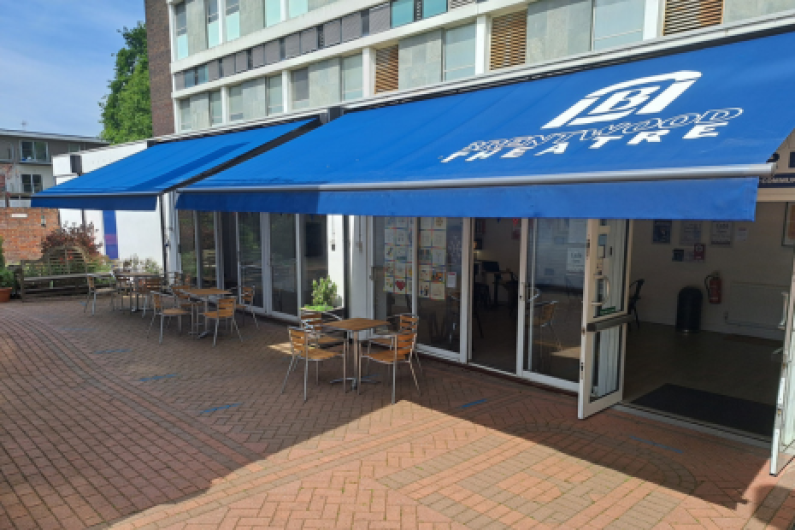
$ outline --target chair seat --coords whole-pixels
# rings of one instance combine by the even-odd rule
[[[311,360],[316,361],[320,361],[330,359],[338,356],[342,354],[342,351],[334,349],[326,348],[308,348],[307,352],[299,352],[299,356],[303,359],[305,355]]]
[[[168,308],[170,309],[166,309],[162,310],[162,314],[166,316],[175,316],[190,315],[190,313],[181,309],[177,308]]]
[[[368,358],[374,361],[386,364],[394,364],[395,360],[395,353],[391,350],[386,350],[363,355],[362,358]],[[397,354],[397,362],[403,362],[407,360],[407,354]]]
[[[211,311],[207,312],[201,314],[206,318],[215,319],[219,319],[217,318],[226,319],[232,319],[234,315],[219,315],[219,311]]]
[[[392,348],[392,339],[389,337],[378,337],[370,340],[370,344],[387,348]]]
[[[117,289],[113,288],[98,288],[93,291],[97,294],[102,294],[115,293]]]
[[[326,347],[337,345],[340,345],[344,343],[344,339],[336,337],[328,336],[322,336],[317,339],[317,343],[321,346]]]

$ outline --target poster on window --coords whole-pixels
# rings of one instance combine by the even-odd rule
[[[433,220],[433,228],[439,230],[446,230],[447,224],[447,219],[444,217],[434,217]]]
[[[388,229],[389,230],[385,230],[385,234],[384,241],[386,245],[394,245],[395,241],[394,240],[394,230]]]
[[[431,291],[430,298],[433,300],[445,300],[445,287],[443,282],[431,282]]]
[[[385,224],[385,228],[387,229],[391,229],[395,227],[396,226],[396,222],[395,217],[386,217]]]
[[[431,277],[431,282],[438,283],[444,282],[445,270],[444,268],[434,268]]]
[[[656,244],[671,244],[671,237],[673,222],[672,220],[653,220],[653,231],[652,242]]]
[[[407,282],[405,278],[394,278],[394,294],[405,294],[407,291]]]
[[[432,249],[428,248],[419,248],[418,253],[420,263],[428,263],[428,264],[432,263],[433,258],[432,253]]]
[[[420,220],[420,228],[423,230],[429,230],[433,228],[433,218],[429,217],[422,217]]]
[[[702,221],[682,221],[681,224],[680,245],[687,245],[691,246],[702,242]]]
[[[395,263],[396,262],[392,261],[390,262],[386,262],[384,266],[385,274],[385,275],[390,276],[394,276],[395,272]]]
[[[395,226],[398,228],[407,228],[408,226],[408,218],[406,217],[396,217],[395,220]]]
[[[385,276],[384,281],[384,291],[390,293],[394,291],[394,280],[392,276]]]
[[[419,284],[419,296],[423,298],[430,298],[430,285],[431,285],[429,281],[420,281]]]
[[[568,229],[568,244],[585,244],[587,235],[587,219],[570,219]]]
[[[406,278],[406,266],[405,262],[396,261],[394,264],[394,275],[396,279],[401,278]]]
[[[421,265],[419,269],[419,277],[420,281],[425,281],[430,282],[432,274],[432,267],[428,265]]]
[[[408,239],[407,230],[403,228],[399,228],[394,231],[394,244],[397,246],[404,246],[408,245]]]
[[[571,274],[584,273],[585,267],[585,250],[580,248],[568,248],[566,268],[566,272]]]
[[[410,247],[395,247],[394,256],[396,261],[400,261],[404,262],[408,261]]]
[[[438,266],[444,266],[446,263],[446,249],[433,248],[431,249],[432,261],[433,265]]]
[[[391,261],[395,259],[395,248],[397,248],[393,245],[385,245],[384,249],[384,253],[385,261]]]
[[[447,285],[446,283],[447,288],[452,289],[456,289],[457,287],[457,273],[455,272],[449,272],[447,275]]]
[[[442,248],[442,249],[446,248],[446,231],[442,230],[434,230],[432,239],[434,248]]]
[[[734,226],[733,222],[729,221],[713,221],[711,224],[710,243],[713,246],[730,248],[732,245]]]
[[[429,230],[422,230],[420,234],[420,246],[423,248],[429,248],[433,246],[433,231]]]

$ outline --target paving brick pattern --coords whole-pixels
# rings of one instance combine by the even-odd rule
[[[79,301],[72,299],[0,306],[0,528],[171,528],[175,529],[256,528],[618,528],[791,528],[795,516],[795,468],[777,478],[769,476],[767,451],[610,410],[584,421],[577,420],[575,399],[424,359],[420,396],[406,371],[399,376],[397,405],[391,405],[388,385],[365,385],[361,396],[326,382],[342,372],[339,360],[323,363],[316,386],[312,372],[309,402],[301,400],[302,372],[291,374],[284,396],[279,393],[288,362],[285,327],[272,322],[243,326],[244,342],[221,336],[218,346],[167,330],[163,346],[145,336],[148,319],[99,306],[95,317],[84,314]]]

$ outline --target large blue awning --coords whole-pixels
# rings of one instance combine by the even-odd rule
[[[180,140],[156,144],[140,152],[59,185],[35,194],[32,199],[32,207],[106,210],[155,210],[158,196],[227,164],[231,164],[283,137],[289,133],[298,132],[312,121],[306,120],[233,133],[221,134],[192,139]]]
[[[795,63],[784,51],[795,48],[795,33],[781,34],[515,84],[350,113],[280,147],[181,190],[178,208],[203,210],[333,214],[510,217],[536,216],[725,219],[753,219],[757,178],[771,174],[775,166],[766,162],[795,126],[795,107],[788,102],[795,82]]]

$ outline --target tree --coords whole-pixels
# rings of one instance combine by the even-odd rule
[[[119,31],[126,43],[115,56],[116,60],[114,79],[109,82],[110,94],[106,95],[99,104],[102,110],[101,122],[104,128],[101,134],[102,139],[115,144],[148,138],[152,136],[152,125],[146,27],[140,21],[135,28],[129,29],[125,27]]]

